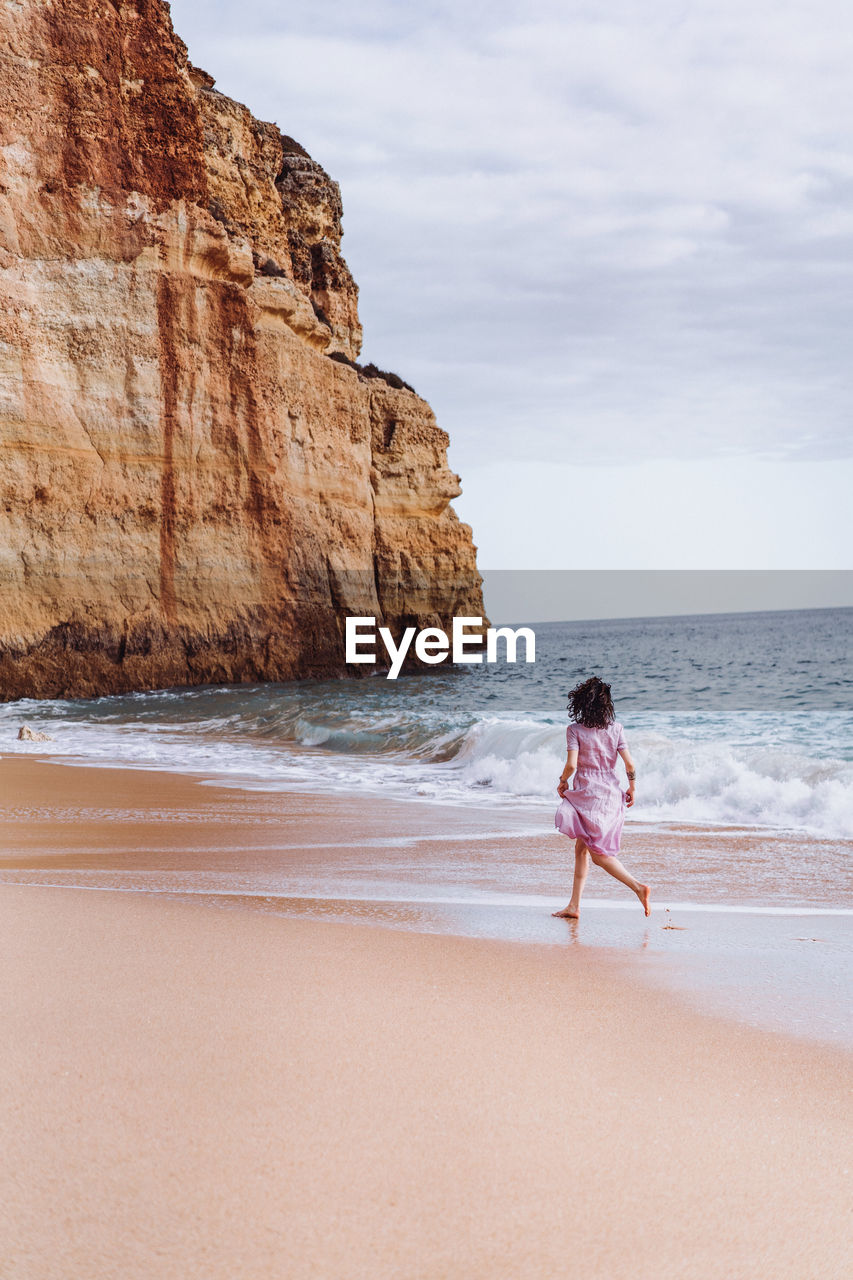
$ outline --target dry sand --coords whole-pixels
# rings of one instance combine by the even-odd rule
[[[0,979],[5,1048],[0,1085],[3,1113],[3,1276],[31,1280],[114,1277],[551,1277],[842,1277],[850,1274],[850,1070],[843,1056],[687,1013],[670,999],[637,988],[610,963],[602,968],[582,953],[293,920],[118,893],[3,886]]]
[[[355,1278],[524,1278],[841,1280],[851,1273],[851,1055],[707,1017],[636,981],[630,959],[581,949],[431,936],[277,916],[146,895],[2,884],[0,891],[0,1013],[5,1036],[0,1082],[3,1164],[0,1192],[0,1274],[4,1280]],[[93,771],[59,770],[74,848],[94,847],[100,827],[74,821],[73,793]],[[111,789],[135,786],[116,772]]]

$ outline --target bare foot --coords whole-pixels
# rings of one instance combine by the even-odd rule
[[[579,912],[573,909],[570,906],[562,910],[552,913],[552,916],[560,918],[566,918],[575,919],[579,918]]]
[[[638,891],[638,896],[644,909],[644,913],[647,918],[650,914],[650,886],[641,884]]]

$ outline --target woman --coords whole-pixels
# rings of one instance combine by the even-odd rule
[[[590,859],[637,894],[647,917],[650,913],[650,889],[630,875],[616,856],[619,850],[626,807],[633,806],[636,774],[621,725],[616,721],[609,686],[595,676],[576,686],[569,694],[568,708],[573,722],[567,729],[567,758],[558,787],[561,803],[555,816],[555,825],[563,834],[575,838],[575,864],[572,896],[567,907],[551,914],[564,918],[578,918],[581,897]],[[618,754],[625,764],[629,784],[627,793],[623,792],[615,772]],[[573,789],[568,791],[568,778],[576,771]]]

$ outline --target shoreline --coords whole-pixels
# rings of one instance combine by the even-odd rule
[[[312,799],[320,803],[342,801],[359,804],[379,802],[385,806],[398,806],[402,809],[445,810],[477,819],[489,815],[493,822],[508,822],[526,834],[542,833],[542,813],[551,814],[551,798],[509,797],[502,794],[497,800],[435,796],[413,792],[407,795],[366,790],[355,792],[323,785],[312,788],[300,780],[263,778],[259,780],[243,775],[200,766],[186,769],[176,769],[165,764],[115,759],[91,759],[81,755],[53,754],[46,745],[33,743],[28,751],[14,751],[0,747],[0,766],[20,763],[95,772],[148,775],[184,780],[190,784],[253,796]],[[827,833],[817,829],[723,820],[672,818],[637,818],[629,813],[626,817],[624,832],[653,839],[659,835],[702,840],[710,836],[737,838],[754,841],[779,840],[853,849],[853,836]],[[852,872],[849,878],[851,911],[853,907],[853,876]]]
[[[684,863],[681,831],[660,834],[628,849],[626,862],[653,884],[652,917],[646,922],[637,903],[603,874],[591,876],[580,923],[553,920],[550,913],[565,904],[569,884],[568,841],[547,829],[531,833],[527,814],[507,823],[491,814],[387,799],[244,790],[181,774],[56,763],[42,757],[0,756],[5,801],[0,810],[0,882],[111,890],[199,901],[243,911],[425,933],[539,944],[627,956],[637,980],[709,1013],[837,1047],[853,1049],[853,1030],[843,992],[853,984],[853,942],[846,917],[853,912],[819,902],[695,901],[678,892],[664,897],[669,872]],[[754,850],[763,844],[743,836],[703,842],[693,831],[689,870],[730,855],[732,872],[752,874]],[[778,860],[778,849],[770,845],[770,867]]]
[[[841,1171],[852,1153],[849,1055],[701,1015],[637,981],[624,957],[573,949],[363,928],[239,911],[216,911],[160,897],[1,885],[0,994],[8,1045],[0,1071],[4,1150],[2,1209],[5,1260],[17,1280],[147,1280],[152,1275],[185,1280],[431,1277],[607,1276],[609,1280],[656,1280],[668,1271],[687,1280],[843,1275],[853,1260],[846,1224],[849,1197]]]
[[[176,768],[171,763],[55,753],[45,744],[33,742],[24,750],[0,749],[0,761],[29,761],[75,769],[146,773],[182,778],[200,785],[255,794],[286,797],[294,795],[313,796],[318,799],[354,797],[367,803],[379,798],[386,804],[413,805],[482,815],[488,813],[501,820],[517,820],[520,826],[539,827],[537,816],[551,801],[529,795],[512,796],[502,792],[496,797],[479,800],[473,794],[440,796],[414,791],[407,794],[366,788],[357,792],[348,791],[344,786],[318,785],[314,790],[302,779],[260,777],[199,765],[188,768]],[[763,839],[782,839],[853,847],[853,836],[827,832],[815,827],[786,826],[760,822],[750,823],[740,819],[690,819],[682,817],[638,817],[629,812],[625,821],[625,832],[653,836],[677,833],[685,838],[713,835]]]

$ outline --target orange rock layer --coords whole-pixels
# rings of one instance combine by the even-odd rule
[[[361,341],[356,286],[341,255],[340,189],[298,144],[217,91],[210,76],[191,65],[162,0],[26,0],[0,9],[0,488],[0,697],[88,695],[181,684],[281,679],[343,672],[345,615],[375,615],[397,632],[406,625],[447,625],[453,613],[483,614],[472,534],[448,505],[460,488],[446,461],[447,438],[427,404],[409,389],[366,375],[356,363]]]

